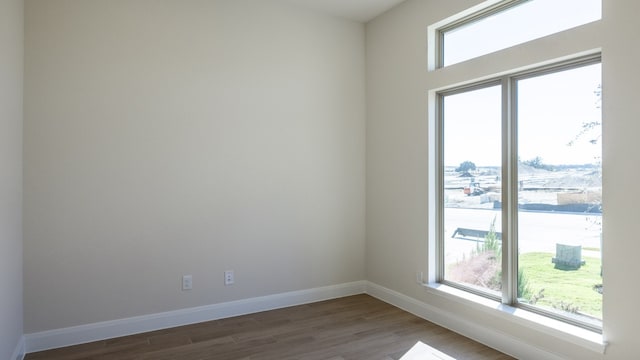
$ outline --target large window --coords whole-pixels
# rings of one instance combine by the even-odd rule
[[[439,112],[437,125],[439,166],[437,171],[439,208],[437,214],[439,261],[437,280],[448,285],[597,331],[601,331],[602,307],[602,275],[601,260],[602,232],[601,81],[600,59],[596,55],[449,90],[438,92]]]

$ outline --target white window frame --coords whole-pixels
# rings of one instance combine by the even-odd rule
[[[519,302],[517,297],[518,249],[517,229],[518,217],[517,124],[517,96],[516,81],[573,69],[602,62],[600,54],[593,54],[588,56],[573,59],[521,72],[517,72],[462,86],[437,91],[436,121],[434,125],[436,161],[439,165],[436,170],[435,179],[436,188],[435,198],[437,206],[435,213],[436,261],[434,282],[455,288],[496,301],[515,308],[519,308],[595,332],[601,334],[603,330],[601,326],[523,303]],[[503,207],[501,212],[502,220],[502,293],[500,298],[487,292],[481,291],[469,286],[445,280],[444,275],[445,262],[444,257],[444,171],[443,128],[444,122],[443,105],[444,97],[500,84],[502,91],[502,190]]]

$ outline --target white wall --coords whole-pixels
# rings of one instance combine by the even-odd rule
[[[22,135],[23,51],[23,0],[0,0],[0,7],[0,209],[0,359],[10,359],[20,343],[23,331],[23,301],[22,216]]]
[[[27,1],[25,12],[25,209],[25,333],[40,331],[364,279],[364,178],[365,174],[364,25],[264,0],[120,0],[98,1],[70,0]],[[193,274],[193,290],[186,293],[179,290],[182,274]],[[225,288],[222,275],[225,269],[235,269],[236,284]]]
[[[636,208],[640,200],[640,193],[633,190],[640,175],[640,169],[632,164],[640,148],[637,138],[640,128],[637,118],[637,87],[640,82],[640,49],[636,46],[639,29],[635,16],[640,10],[640,3],[630,0],[603,0],[603,20],[577,29],[502,51],[498,56],[490,55],[456,65],[454,71],[427,72],[427,26],[481,2],[476,0],[437,1],[409,0],[366,25],[367,66],[367,235],[366,260],[368,280],[444,311],[456,314],[489,330],[509,335],[559,357],[575,359],[624,359],[637,358],[636,325],[640,322],[637,301],[640,291],[633,283],[636,259],[640,249],[636,234]],[[604,356],[538,331],[497,318],[429,293],[415,281],[415,272],[427,270],[428,201],[427,194],[427,121],[429,112],[427,90],[459,82],[467,78],[479,78],[545,60],[593,50],[601,47],[603,60],[603,99],[604,227],[604,330],[606,339],[610,344]]]

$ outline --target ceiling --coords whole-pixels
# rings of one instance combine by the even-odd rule
[[[286,0],[287,2],[319,11],[327,13],[359,22],[366,22],[372,19],[393,7],[405,1],[406,0]]]

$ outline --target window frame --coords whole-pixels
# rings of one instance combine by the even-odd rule
[[[518,46],[522,44],[539,39],[541,37],[535,37],[523,42],[517,42],[507,47],[491,51],[487,53],[477,55],[464,60],[458,61],[451,64],[445,65],[445,37],[446,33],[471,25],[490,17],[510,10],[534,0],[485,0],[484,2],[452,16],[428,27],[429,41],[434,44],[428,47],[431,53],[428,60],[428,67],[429,71],[439,69],[458,64],[458,63],[468,61],[496,52],[502,51],[513,46]],[[576,27],[583,26],[590,22],[585,22],[566,28],[566,29],[548,33],[542,37],[550,36],[559,32],[571,30]],[[601,21],[601,16],[599,19],[594,21]]]
[[[463,290],[470,293],[504,303],[503,297],[494,295],[476,288],[445,280],[445,250],[444,241],[445,237],[444,214],[444,176],[445,172],[444,159],[444,99],[447,96],[483,89],[495,86],[501,86],[502,97],[502,104],[505,104],[505,76],[503,76],[469,84],[441,90],[436,93],[436,122],[435,126],[437,155],[436,161],[439,165],[437,169],[436,180],[437,201],[436,224],[436,236],[437,240],[436,247],[436,272],[435,276],[436,282],[442,284]],[[504,140],[504,133],[506,116],[505,111],[503,106],[501,106],[502,110],[501,118],[502,128],[501,140]],[[502,260],[504,265],[504,253],[506,248],[503,241],[503,256]],[[504,166],[502,169],[502,179],[505,179]],[[502,149],[502,162],[504,165],[504,149]],[[504,233],[504,213],[502,218],[503,229],[501,231]],[[504,283],[505,272],[503,270],[503,277],[502,282]]]
[[[436,172],[431,179],[435,189],[435,203],[431,209],[430,224],[435,226],[435,240],[430,249],[436,253],[428,259],[436,262],[435,267],[430,267],[429,282],[447,286],[515,308],[524,310],[588,330],[599,334],[603,332],[602,325],[599,326],[535,306],[519,302],[517,296],[518,252],[518,155],[517,81],[578,68],[603,62],[600,52],[529,69],[522,71],[518,71],[467,84],[439,90],[435,92],[435,122],[430,124],[434,134],[430,140],[434,142],[433,155],[429,161],[434,161],[437,165],[429,169]],[[498,84],[502,86],[502,132],[501,136],[502,146],[502,208],[501,212],[502,222],[502,292],[500,297],[463,284],[445,280],[444,221],[444,107],[444,97],[493,86]]]
[[[436,45],[435,49],[436,53],[436,68],[444,68],[445,48],[444,50],[445,42],[444,40],[446,32],[454,30],[461,27],[473,24],[475,22],[480,21],[486,18],[522,4],[531,0],[501,0],[494,4],[486,7],[469,15],[447,23],[443,26],[437,28],[435,41]]]

